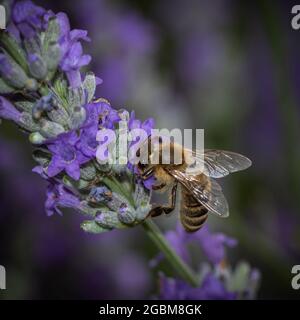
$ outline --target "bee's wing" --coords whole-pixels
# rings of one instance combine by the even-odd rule
[[[214,178],[221,178],[226,176],[231,173],[239,171],[244,170],[250,167],[252,163],[250,159],[240,154],[228,151],[218,150],[211,150],[207,149],[209,150],[204,150],[204,155],[202,151],[193,152],[193,155],[200,164],[203,164],[204,170],[203,172],[206,176]],[[204,159],[204,164],[202,163]]]
[[[179,170],[171,169],[167,171],[186,188],[190,191],[194,198],[200,202],[206,209],[220,217],[229,217],[229,210],[227,201],[222,191],[221,186],[217,182],[210,178],[211,186],[210,190],[206,190],[203,185],[200,184],[198,179],[195,176],[187,174]]]

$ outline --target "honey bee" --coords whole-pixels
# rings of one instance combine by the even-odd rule
[[[153,207],[148,216],[155,217],[164,213],[169,215],[175,208],[178,183],[181,187],[180,220],[184,228],[188,232],[194,232],[200,229],[207,219],[209,212],[220,217],[228,217],[229,213],[228,204],[221,187],[214,179],[224,177],[232,173],[246,169],[251,166],[251,161],[244,156],[233,152],[218,150],[205,150],[201,153],[185,149],[180,145],[172,142],[166,144],[160,139],[158,148],[154,151],[150,151],[150,137],[146,145],[149,152],[147,164],[139,163],[138,168],[143,179],[146,179],[153,175],[156,179],[157,183],[151,188],[162,192],[169,191],[169,204],[157,206]],[[202,161],[202,171],[191,174],[186,169],[192,167],[195,161]],[[166,147],[170,150],[170,159],[169,164],[164,164],[163,153]],[[176,162],[174,154],[180,151],[182,159],[180,163]],[[153,159],[158,156],[158,164],[153,164]]]

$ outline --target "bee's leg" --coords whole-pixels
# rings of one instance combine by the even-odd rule
[[[167,184],[163,183],[159,185],[154,185],[152,186],[152,190],[157,191],[163,189],[166,185]]]
[[[149,214],[149,216],[154,217],[160,216],[162,213],[169,214],[175,209],[176,202],[177,186],[178,185],[177,182],[175,182],[172,188],[170,195],[170,201],[168,205],[164,206],[157,206],[152,209]]]

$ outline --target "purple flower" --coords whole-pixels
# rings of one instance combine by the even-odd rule
[[[116,123],[120,121],[119,113],[108,104],[104,102],[105,103],[102,102],[100,106],[100,111],[99,120],[99,125],[105,128],[112,129],[114,128]]]
[[[18,29],[25,38],[30,38],[35,36],[38,31],[45,30],[47,29],[48,23],[50,18],[56,18],[60,27],[60,33],[58,41],[60,52],[60,69],[65,72],[71,87],[75,88],[80,86],[81,80],[80,68],[89,64],[92,56],[83,54],[82,46],[79,40],[89,41],[90,40],[87,35],[87,31],[76,29],[71,31],[69,20],[65,13],[59,13],[56,15],[51,11],[47,11],[44,9],[35,5],[30,1],[20,1],[22,2],[17,2],[13,9],[13,21],[9,27],[11,34],[15,36],[16,39],[19,39]]]
[[[61,12],[56,15],[56,17],[60,27],[60,35],[59,42],[61,49],[62,57],[64,57],[68,52],[71,46],[79,40],[90,41],[89,37],[87,35],[87,31],[83,30],[75,29],[71,31],[70,25],[68,17],[65,13]]]
[[[35,36],[37,30],[42,29],[43,25],[43,17],[46,11],[46,10],[38,6],[31,2],[32,1],[23,1],[17,2],[14,6],[12,14],[13,20],[21,33],[25,38],[30,38]]]
[[[195,288],[184,282],[185,281],[165,277],[162,273],[160,276],[160,299],[169,300],[231,300],[236,298],[236,293],[230,292],[226,289],[222,281],[211,274],[207,274],[199,287]]]
[[[138,129],[142,129],[146,131],[148,135],[149,137],[151,133],[151,131],[155,126],[155,122],[153,118],[150,118],[142,122],[138,119],[135,118],[135,113],[136,112],[132,111],[130,117],[128,125],[129,129],[129,130]]]
[[[77,143],[77,147],[85,156],[90,158],[96,156],[97,146],[98,148],[98,142],[96,141],[96,137],[98,129],[97,126],[91,126],[82,130],[79,141]]]
[[[225,247],[234,247],[238,242],[234,239],[229,237],[222,233],[211,233],[207,225],[205,225],[201,230],[190,236],[193,238],[191,240],[196,242],[200,244],[204,253],[211,263],[217,264],[221,262],[225,257]]]
[[[20,119],[21,115],[21,114],[8,100],[1,96],[0,97],[0,118],[5,118],[3,119],[11,120],[18,123]]]
[[[49,217],[55,213],[62,215],[61,211],[58,207],[78,208],[80,205],[80,201],[76,196],[66,189],[63,185],[59,184],[50,183],[47,188],[47,198],[45,204],[46,212]]]
[[[129,131],[136,129],[141,129],[146,131],[148,138],[151,134],[151,130],[155,127],[155,122],[153,118],[148,119],[143,122],[135,117],[135,113],[136,112],[132,111],[128,122],[128,127]],[[143,185],[148,189],[151,190],[156,180],[154,176],[150,176],[147,180],[142,180]],[[128,167],[131,170],[138,176],[140,172],[139,171],[136,166],[132,166],[129,162]],[[137,139],[132,141],[130,145],[130,147],[131,147],[137,143],[141,143],[139,136]]]
[[[105,100],[103,99],[99,99],[101,100],[86,105],[87,117],[85,124],[86,127],[91,126],[96,126],[100,125],[101,127],[109,129],[113,129],[115,125],[119,120],[120,122],[120,118],[117,111],[113,109],[109,103]]]
[[[175,231],[170,231],[166,233],[166,237],[177,253],[179,255],[186,261],[190,260],[189,259],[189,254],[187,244],[192,243],[199,245],[210,262],[214,264],[219,264],[225,257],[225,246],[231,247],[235,246],[237,242],[236,240],[225,235],[221,233],[211,233],[206,223],[203,228],[198,231],[194,233],[187,233],[179,222]]]
[[[79,70],[80,68],[89,64],[91,60],[91,56],[87,55],[83,55],[83,51],[81,43],[77,42],[70,47],[70,49],[65,56],[60,65],[61,65],[61,69],[66,72],[70,86],[74,88],[79,87],[81,83],[81,75]]]
[[[83,30],[70,30],[70,25],[68,17],[65,13],[58,13],[56,16],[58,20],[60,27],[60,35],[59,42],[61,53],[61,59],[60,66],[62,70],[66,72],[67,77],[69,81],[70,86],[75,88],[80,86],[81,80],[80,68],[89,64],[91,60],[91,55],[83,55],[83,51],[81,43],[77,40],[89,41],[90,40],[87,36],[87,31]]]
[[[207,299],[214,300],[231,300],[236,298],[236,293],[227,291],[227,290],[221,280],[216,278],[216,277],[211,274],[208,274],[204,279],[200,288],[197,288],[191,291],[189,298],[190,299],[194,299],[198,298],[199,300],[204,299],[209,300]]]
[[[48,176],[45,172],[44,168],[42,167],[44,166],[39,165],[37,166],[35,166],[32,170],[32,172],[36,173],[42,177],[43,179],[48,180],[49,177]]]
[[[117,111],[110,106],[109,102],[104,99],[100,99],[97,101],[89,104],[85,106],[87,114],[85,123],[82,130],[80,140],[77,146],[86,156],[95,156],[98,146],[106,143],[108,138],[105,132],[103,138],[105,139],[99,143],[96,140],[96,136],[99,128],[106,129],[114,129],[116,123],[120,121],[120,117]],[[106,161],[109,154],[107,148],[102,155],[101,151],[97,156],[99,160]],[[108,131],[107,134],[111,134]]]
[[[78,180],[80,177],[80,165],[85,163],[90,159],[81,153],[76,147],[78,140],[78,135],[74,132],[70,132],[65,134],[61,134],[54,142],[48,145],[49,150],[53,153],[52,159],[48,167],[48,176],[53,177],[62,171],[65,170],[68,175],[75,180]]]

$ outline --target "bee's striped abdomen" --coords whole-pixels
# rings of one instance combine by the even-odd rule
[[[208,210],[195,199],[187,189],[183,187],[182,190],[182,194],[180,214],[181,223],[187,232],[194,232],[198,230],[202,227],[206,220],[208,216]]]

